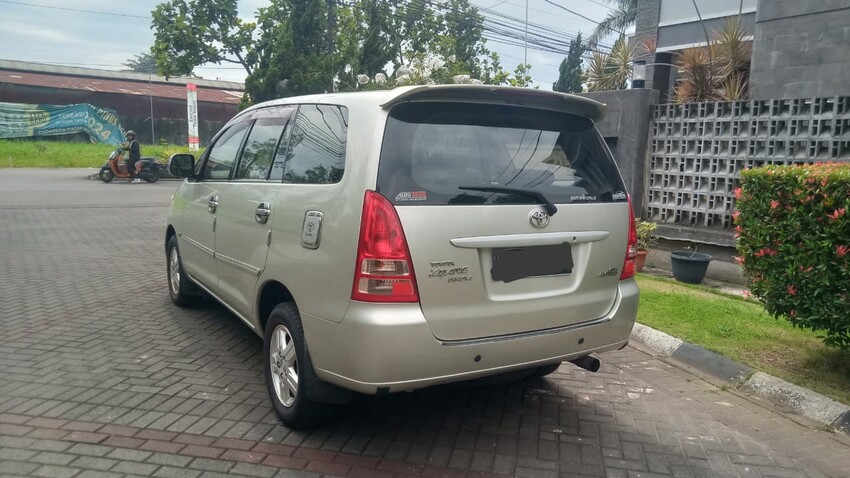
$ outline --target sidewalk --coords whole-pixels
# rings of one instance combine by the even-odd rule
[[[766,400],[776,406],[782,411],[800,415],[818,424],[823,428],[850,435],[850,406],[838,402],[813,391],[796,385],[720,355],[695,344],[683,341],[670,335],[647,326],[636,323],[630,338],[658,357],[726,386],[733,387],[744,394]],[[744,290],[740,285],[707,279],[701,284],[723,293],[740,297]],[[643,273],[651,276],[672,278],[672,274],[664,270],[652,268],[644,268]]]

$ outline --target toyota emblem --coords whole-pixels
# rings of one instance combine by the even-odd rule
[[[541,210],[535,210],[530,213],[529,217],[529,221],[531,225],[535,228],[545,228],[549,223],[549,215],[545,211]]]

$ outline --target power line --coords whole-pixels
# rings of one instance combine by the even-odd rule
[[[485,38],[496,43],[500,43],[513,46],[520,46],[516,40],[525,40],[525,36],[520,34],[520,25],[525,26],[526,22],[521,19],[499,12],[492,11],[487,15],[482,15],[485,21],[484,30],[488,34]],[[564,39],[574,39],[575,35],[569,32],[531,22],[527,22],[530,29],[528,39],[529,48],[543,52],[564,55],[569,54]],[[52,6],[9,0],[0,0],[0,3],[82,13],[147,19],[151,17],[123,13]],[[427,11],[432,14],[437,9],[442,9],[443,5],[432,0],[424,2],[435,9],[420,6],[420,13]],[[199,66],[196,68],[205,69],[237,70],[241,67]],[[104,66],[117,67],[125,65],[100,64],[63,63],[69,65]],[[481,9],[488,11],[508,1],[505,0],[490,7]],[[458,25],[464,25],[459,20],[452,19]],[[571,13],[576,13],[571,10],[563,8]],[[603,48],[611,48],[604,45],[599,45]],[[413,5],[405,4],[410,9]],[[562,7],[553,3],[554,6]],[[440,26],[441,23],[433,26]]]
[[[556,3],[551,0],[543,0],[546,2],[554,6],[570,13],[581,18],[591,22],[597,25],[601,25],[601,22],[595,20],[568,8],[563,6]],[[626,34],[622,31],[611,28],[616,32],[623,34]]]
[[[491,6],[487,7],[477,7],[484,11],[491,10],[507,2],[509,0],[502,0],[497,3]]]
[[[78,9],[65,7],[51,6],[31,3],[8,0],[0,0],[1,3],[50,9],[76,12],[81,13],[107,15],[133,18],[150,19],[150,16],[143,16],[123,13]]]
[[[493,17],[481,15],[485,19],[484,30],[488,41],[514,46],[524,46],[525,42],[524,34],[519,30],[524,30],[524,20],[499,12],[491,12]],[[549,27],[531,23],[528,26],[534,26],[538,31],[532,31],[528,39],[529,48],[540,51],[562,55],[567,55],[569,50],[566,40],[574,39],[576,35]],[[436,0],[425,0],[425,5],[417,6],[407,3],[403,4],[412,11],[420,13],[439,13],[440,10],[444,10],[444,5]],[[455,25],[471,25],[473,21],[460,21],[455,18],[444,20]],[[437,28],[442,26],[442,22],[438,21],[428,23]],[[605,44],[599,47],[606,48]],[[551,36],[555,34],[558,38]],[[600,53],[607,53],[605,50]]]
[[[606,8],[612,11],[616,10],[616,9],[607,4],[605,4],[595,0],[586,0],[588,1],[595,4]]]

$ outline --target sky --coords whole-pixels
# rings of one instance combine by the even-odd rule
[[[154,34],[150,27],[150,13],[161,0],[0,0],[0,59],[37,62],[106,69],[125,69],[121,65],[136,54],[148,51],[153,42]],[[593,30],[595,23],[563,10],[543,0],[528,0],[528,21],[570,33],[581,32],[586,36]],[[564,55],[535,50],[530,47],[527,52],[534,85],[549,90],[558,76],[558,67]],[[498,19],[496,13],[525,18],[525,0],[471,0],[486,18]],[[605,0],[551,0],[556,3],[596,21],[601,20],[609,11]],[[221,65],[211,64],[201,66],[195,69],[196,74],[205,78],[244,82],[245,72],[240,66],[226,63]],[[488,41],[486,46],[501,55],[503,66],[511,70],[524,59],[524,47]],[[243,19],[252,20],[257,9],[268,4],[268,0],[239,0],[239,13]],[[100,13],[89,13],[62,9],[87,10]],[[564,39],[565,48],[570,40]]]

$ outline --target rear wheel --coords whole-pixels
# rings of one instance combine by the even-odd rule
[[[201,302],[202,297],[197,288],[186,275],[183,269],[182,262],[180,257],[176,235],[172,235],[169,239],[166,246],[167,256],[167,263],[168,283],[170,296],[173,302],[180,307],[188,307],[196,305]]]
[[[148,183],[154,183],[158,181],[160,177],[159,170],[155,167],[148,169],[145,173],[143,177]]]
[[[293,303],[288,302],[277,305],[270,314],[264,333],[264,369],[267,387],[274,410],[284,424],[293,429],[309,428],[319,424],[324,420],[331,409],[331,405],[312,401],[307,397],[307,389],[314,380],[312,366],[307,351],[299,312]]]
[[[108,183],[113,180],[115,176],[112,170],[109,167],[105,166],[101,168],[98,174],[98,178],[103,182]]]

